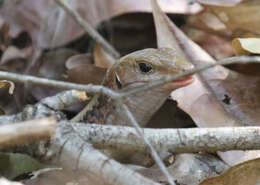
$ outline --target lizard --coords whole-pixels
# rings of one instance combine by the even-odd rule
[[[157,80],[165,76],[174,76],[194,67],[192,64],[183,58],[174,50],[170,48],[159,48],[157,49],[149,48],[147,49],[139,50],[122,57],[115,62],[107,71],[104,79],[102,85],[111,89],[117,92],[124,92],[144,85],[154,80]],[[147,123],[152,116],[166,100],[172,91],[179,88],[191,84],[194,80],[192,76],[189,76],[182,79],[164,84],[145,91],[130,95],[124,98],[123,102],[128,108],[140,126],[145,127]],[[126,125],[130,126],[128,119],[122,113],[121,107],[108,97],[104,95],[98,94],[93,97],[91,102],[71,121],[78,121],[82,120],[85,122],[92,123],[119,125]]]

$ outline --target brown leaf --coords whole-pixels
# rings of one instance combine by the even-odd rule
[[[75,55],[69,58],[66,63],[67,70],[68,80],[69,80],[76,83],[87,84],[97,84],[97,85],[101,84],[104,78],[106,73],[106,69],[105,68],[97,67],[93,64],[92,63],[92,59],[90,55],[91,54],[77,54],[79,55]]]
[[[237,165],[232,167],[221,175],[216,177],[210,178],[203,181],[200,185],[248,185],[258,185],[260,182],[260,159],[256,159],[254,160],[248,161]]]
[[[95,43],[94,48],[94,56],[95,66],[103,68],[108,68],[114,64],[116,59],[111,55],[104,50],[99,44]]]
[[[70,81],[77,83],[86,84],[93,84],[100,85],[102,82],[104,78],[106,73],[106,69],[102,68],[96,67],[92,64],[87,64],[79,66],[78,66],[67,71],[68,76]]]
[[[68,59],[65,64],[66,68],[69,70],[73,68],[80,67],[81,65],[92,64],[92,57],[90,53],[86,53],[88,54],[81,54],[75,55],[69,58]]]
[[[176,182],[176,184],[195,185],[204,180],[205,178],[214,176],[222,172],[227,169],[227,167],[222,161],[215,157],[210,155],[204,154],[180,154],[176,156],[174,156],[174,163],[167,167],[170,174]],[[135,170],[137,171],[146,177],[150,178],[155,181],[158,182],[163,183],[167,182],[167,178],[165,176],[157,166],[150,168],[142,168]],[[214,168],[211,167],[214,166]]]

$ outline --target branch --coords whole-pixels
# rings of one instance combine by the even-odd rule
[[[113,46],[108,43],[94,28],[79,15],[79,13],[74,10],[67,5],[64,1],[60,0],[54,0],[60,7],[64,9],[64,11],[72,17],[79,25],[83,27],[83,28],[92,38],[95,41],[99,44],[109,53],[116,58],[119,58],[120,56],[120,55]]]
[[[134,184],[151,185],[160,185],[150,180],[122,165],[114,160],[107,157],[103,154],[94,148],[81,137],[78,133],[74,131],[74,123],[69,122],[61,122],[58,126],[55,134],[51,141],[49,153],[51,153],[56,157],[53,161],[56,165],[58,161],[64,168],[69,167],[69,169],[74,169],[85,170],[98,177],[105,181],[107,184],[120,185],[130,185]],[[86,125],[81,123],[81,125]]]
[[[19,123],[4,125],[0,126],[0,147],[1,149],[21,144],[33,142],[37,141],[44,139],[48,139],[55,133],[56,125],[56,119],[53,117],[49,117],[51,118],[46,118],[37,120],[33,120]]]
[[[19,122],[32,119],[40,118],[53,115],[54,116],[58,117],[62,117],[62,113],[60,111],[69,106],[77,104],[82,102],[86,100],[87,98],[85,94],[85,92],[81,91],[73,90],[69,90],[71,91],[66,91],[59,93],[54,96],[45,98],[43,99],[38,103],[34,105],[29,105],[24,108],[22,112],[15,115],[6,115],[0,116],[0,125],[2,125],[8,123]]]
[[[149,141],[158,152],[166,151],[173,153],[189,153],[205,151],[206,152],[212,152],[234,150],[260,150],[260,127],[219,127],[217,128],[200,128],[178,129],[156,129],[142,128],[142,133]],[[94,124],[87,124],[73,123],[73,130],[77,133],[87,142],[92,143],[95,147],[104,149],[108,148],[116,149],[119,151],[128,151],[143,152],[147,153],[150,149],[144,141],[142,137],[136,132],[135,128],[123,126],[102,125]],[[68,122],[62,122],[61,124],[71,124]]]

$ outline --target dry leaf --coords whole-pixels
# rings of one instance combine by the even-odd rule
[[[258,38],[237,38],[232,41],[232,46],[236,55],[238,56],[254,54],[260,54],[260,39]]]
[[[233,34],[233,35],[240,36],[246,34],[258,35],[260,34],[259,15],[260,1],[256,0],[244,0],[243,2],[235,6],[230,7],[218,6],[214,6],[206,5],[205,8],[207,12],[210,12],[216,15],[225,25],[228,29],[232,30]]]
[[[175,159],[174,163],[167,167],[170,174],[173,178],[175,180],[176,184],[195,185],[204,180],[205,178],[214,176],[222,172],[227,169],[227,165],[223,163],[220,159],[211,155],[203,154],[180,154],[176,156],[175,155]],[[135,170],[137,171],[146,177],[150,178],[156,182],[165,183],[167,182],[167,178],[165,176],[157,166],[150,168],[143,168]]]
[[[78,66],[67,71],[68,77],[69,80],[76,83],[87,84],[93,84],[100,85],[102,82],[104,78],[106,73],[106,69],[102,68],[96,67],[92,64],[87,64],[79,66]]]
[[[26,0],[19,3],[20,4],[7,6],[3,9],[1,9],[1,14],[11,25],[11,34],[14,36],[22,30],[28,30],[34,41],[40,47],[47,48],[61,45],[81,36],[85,31],[69,16],[65,13],[51,0]],[[106,20],[112,17],[126,13],[135,12],[151,12],[150,0],[135,1],[129,0],[112,0],[108,1],[104,0],[87,0],[89,1],[80,0],[78,1],[69,1],[71,6],[80,13],[82,17],[94,27],[102,21]],[[188,0],[171,0],[169,1],[161,1],[164,11],[170,13],[196,13],[202,9],[199,4],[190,5]]]
[[[260,181],[260,159],[254,159],[256,160],[251,160],[232,167],[221,175],[216,177],[210,178],[203,181],[200,185],[259,185]]]
[[[199,3],[208,5],[212,5],[225,6],[233,6],[238,4],[242,1],[244,0],[227,0],[229,1],[225,0],[197,0]]]
[[[66,68],[69,70],[73,68],[80,67],[81,65],[92,64],[92,57],[90,53],[86,53],[88,54],[81,54],[75,55],[69,58],[68,59],[65,64]]]
[[[172,93],[172,97],[178,102],[179,107],[189,114],[198,126],[203,127],[236,126],[240,126],[245,124],[254,125],[260,122],[260,109],[258,103],[258,96],[260,89],[258,83],[252,83],[252,80],[259,81],[258,78],[254,78],[239,74],[231,71],[221,66],[216,66],[216,67],[203,71],[193,84],[177,90]],[[157,5],[156,1],[152,1],[154,8],[154,14],[157,34],[158,44],[159,47],[167,46],[175,48],[180,53],[187,59],[191,61],[195,66],[198,65],[215,62],[210,56],[181,32],[162,12]],[[229,152],[219,154],[228,164],[233,165],[242,161],[258,157],[260,152],[255,152],[253,156],[251,152],[232,152],[232,158],[229,158]],[[249,91],[248,84],[252,84]],[[256,109],[252,109],[252,107],[257,107]]]
[[[8,90],[9,94],[13,94],[13,93],[15,86],[13,82],[5,80],[0,80],[0,88],[5,87],[7,85],[9,85],[9,92]]]
[[[258,38],[237,38],[232,41],[232,46],[234,51],[237,56],[248,55],[259,55],[260,53],[260,39]],[[248,75],[252,75],[259,76],[260,68],[260,64],[256,63],[252,63],[248,64],[234,64],[230,66],[231,69]]]
[[[104,50],[99,44],[95,43],[94,48],[94,56],[95,66],[103,68],[108,68],[114,64],[116,59],[111,55]]]

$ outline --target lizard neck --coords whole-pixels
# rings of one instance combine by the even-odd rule
[[[165,101],[170,93],[171,92],[163,92],[152,89],[148,91],[142,92],[128,96],[123,100],[125,104],[133,115],[140,126],[144,127],[150,119],[154,113],[158,110]],[[114,125],[126,125],[131,126],[128,119],[122,110],[122,108],[113,101],[106,96],[100,95],[95,102],[91,110],[87,111],[84,117],[84,121],[88,123],[96,123]]]

